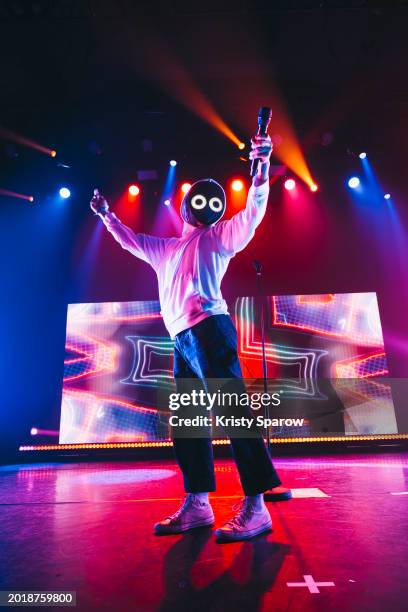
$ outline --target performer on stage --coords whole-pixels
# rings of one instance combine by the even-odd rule
[[[220,285],[231,258],[244,249],[253,237],[256,229],[265,215],[269,191],[269,166],[272,144],[269,136],[255,136],[251,142],[250,159],[261,159],[248,194],[246,207],[229,220],[220,221],[226,209],[226,195],[220,184],[210,178],[197,181],[184,196],[180,210],[184,225],[181,237],[163,238],[137,233],[127,227],[110,211],[106,200],[96,191],[91,203],[92,210],[100,216],[109,231],[124,249],[151,265],[157,274],[161,307],[164,323],[174,343],[174,375],[176,379],[199,379],[204,382],[209,378],[242,379],[237,347],[237,333],[220,290]],[[262,493],[281,484],[262,436],[249,438],[231,437],[231,445],[245,496],[238,513],[216,532],[217,537],[224,540],[244,540],[271,529],[272,521]],[[210,437],[194,438],[174,437],[175,455],[183,475],[187,495],[183,504],[176,512],[155,525],[155,533],[160,535],[179,533],[195,528],[214,524],[214,514],[207,494],[215,489],[212,443]]]

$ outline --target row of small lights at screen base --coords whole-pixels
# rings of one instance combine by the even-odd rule
[[[244,187],[244,182],[240,179],[234,179],[231,184],[232,191],[240,192]],[[141,190],[139,186],[135,184],[131,184],[128,188],[128,192],[130,196],[135,197],[139,195]],[[348,186],[352,189],[357,189],[360,185],[360,180],[358,176],[353,176],[348,181]],[[284,183],[285,190],[291,191],[296,188],[296,181],[292,178],[287,178]],[[59,190],[59,194],[62,199],[67,199],[71,196],[71,192],[69,188],[64,186]],[[191,183],[186,182],[181,185],[181,190],[185,195],[191,187]],[[318,191],[318,186],[313,182],[309,189],[313,192]],[[167,198],[164,201],[164,205],[168,206],[171,205],[171,199]],[[390,193],[384,193],[384,199],[388,200],[392,197]],[[177,164],[177,160],[170,160],[170,166],[175,167]],[[363,152],[359,154],[360,159],[365,159],[367,155]],[[35,199],[31,197],[30,200],[31,202]]]
[[[112,448],[142,448],[169,447],[173,444],[171,440],[159,440],[161,441],[143,442],[113,443],[101,443],[57,444],[43,445],[33,446],[23,445],[19,447],[19,451],[33,451],[56,450]],[[304,438],[299,437],[277,438],[271,438],[271,442],[275,444],[296,443],[330,442],[359,441],[391,440],[408,439],[408,434],[399,434],[360,435],[340,436],[328,436]],[[216,439],[211,442],[214,446],[231,444],[229,439]]]

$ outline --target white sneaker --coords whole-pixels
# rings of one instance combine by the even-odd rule
[[[214,516],[212,508],[209,503],[200,501],[198,497],[193,494],[188,494],[182,506],[172,515],[167,517],[154,525],[154,531],[156,535],[164,535],[181,533],[191,529],[206,526],[210,526],[214,524]]]
[[[254,505],[250,500],[244,499],[241,504],[239,512],[222,527],[215,531],[216,539],[232,541],[246,540],[260,534],[271,530],[272,526],[272,520],[268,510],[264,505],[261,510],[256,510]]]

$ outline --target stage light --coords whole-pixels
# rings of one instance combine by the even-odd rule
[[[348,186],[353,189],[357,188],[360,184],[360,180],[359,178],[354,176],[355,177],[351,177],[348,182]]]
[[[289,191],[293,190],[294,189],[296,185],[295,180],[290,178],[290,179],[285,180],[284,185],[285,189]]]
[[[71,195],[71,194],[70,190],[66,187],[62,187],[61,189],[60,187],[59,193],[60,197],[64,199],[68,199]]]
[[[186,182],[182,184],[181,189],[184,194],[186,194],[190,189],[192,185],[191,184],[191,183]]]
[[[13,142],[36,150],[52,157],[55,157],[56,151],[44,146],[16,133],[9,130],[0,126],[0,137]]]
[[[173,167],[177,165],[177,161],[175,160],[170,160],[170,166],[174,166]]]
[[[389,200],[391,198],[391,194],[390,193],[386,193],[385,195],[384,193],[384,199]]]
[[[243,150],[245,147],[245,143],[241,142],[238,144],[238,148],[241,150]]]
[[[240,191],[244,188],[244,184],[242,180],[240,179],[236,179],[232,181],[231,186],[232,190],[237,192]]]
[[[31,429],[30,433],[33,437],[34,436],[38,434],[38,429],[34,427],[32,428]]]
[[[0,187],[0,196],[5,196],[22,199],[30,202],[30,203],[34,201],[34,197],[4,189]]]
[[[312,192],[316,192],[318,189],[318,185],[314,183],[312,183],[310,187],[310,189]]]
[[[365,159],[367,155],[366,152],[362,152],[359,154],[359,158],[361,159]]]
[[[128,191],[131,196],[136,196],[140,193],[140,189],[137,185],[133,184],[129,186]]]
[[[166,206],[170,206],[171,204],[171,200],[169,199],[165,199],[164,201],[164,205]]]

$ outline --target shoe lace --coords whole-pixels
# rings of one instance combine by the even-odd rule
[[[183,499],[184,500],[180,508],[173,514],[167,517],[167,519],[177,519],[182,513],[191,503],[193,499],[191,495],[185,495]]]
[[[252,506],[248,500],[244,499],[234,505],[232,509],[237,512],[228,522],[227,520],[226,526],[234,528],[237,527],[239,528],[244,526],[251,517],[253,510]]]

